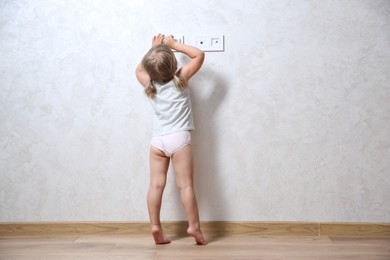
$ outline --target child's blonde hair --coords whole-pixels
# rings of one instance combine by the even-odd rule
[[[148,85],[144,89],[146,95],[150,98],[154,98],[157,92],[154,82],[160,83],[160,84],[169,82],[169,81],[173,80],[174,84],[177,89],[182,90],[187,87],[185,83],[180,76],[176,74],[177,66],[177,61],[175,56],[172,50],[166,45],[161,44],[155,46],[150,49],[146,55],[142,59],[141,65],[146,72],[150,76],[150,81]]]

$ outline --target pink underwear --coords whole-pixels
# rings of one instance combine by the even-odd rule
[[[179,150],[184,147],[190,144],[191,142],[191,135],[189,131],[180,131],[182,132],[177,132],[165,135],[160,136],[156,136],[152,138],[151,143],[152,146],[162,151],[168,157],[170,157]]]

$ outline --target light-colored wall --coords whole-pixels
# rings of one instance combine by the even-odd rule
[[[151,132],[151,109],[134,74],[135,67],[149,47],[152,35],[157,32],[184,34],[188,43],[197,34],[225,34],[225,53],[207,53],[203,68],[190,84],[193,99],[196,128],[193,136],[196,165],[196,186],[202,220],[263,221],[347,221],[390,222],[390,0],[295,1],[219,1],[215,0],[183,1],[154,0],[112,1],[26,1],[0,1],[0,221],[147,221],[146,195],[148,184],[148,151]],[[170,172],[162,213],[163,220],[185,220],[174,181],[174,175]],[[184,56],[177,54],[180,63],[185,61]]]

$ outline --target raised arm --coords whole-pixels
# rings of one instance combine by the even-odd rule
[[[142,64],[139,64],[136,69],[135,73],[138,80],[142,85],[144,87],[148,85],[150,81],[149,75],[144,71],[141,65]]]
[[[180,72],[180,76],[185,82],[187,84],[190,78],[196,74],[201,67],[203,63],[205,55],[203,51],[195,47],[189,45],[183,44],[174,40],[172,36],[166,36],[164,41],[167,46],[179,52],[181,52],[191,58],[191,60],[182,67]]]
[[[148,85],[150,81],[150,77],[149,76],[143,69],[141,64],[139,64],[136,69],[136,76],[138,80],[144,87]],[[164,35],[163,34],[159,34],[152,37],[152,47],[153,47],[157,45],[162,44],[164,39]]]

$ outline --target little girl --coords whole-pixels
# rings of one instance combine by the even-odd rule
[[[190,131],[194,129],[194,123],[192,113],[192,107],[188,85],[190,78],[195,75],[202,65],[204,60],[204,52],[194,47],[177,42],[172,36],[166,36],[159,34],[152,39],[152,47],[143,58],[136,70],[137,79],[144,87],[145,93],[149,99],[154,111],[154,128],[150,151],[150,184],[147,196],[147,201],[152,233],[154,240],[156,244],[166,244],[171,242],[164,233],[160,221],[160,212],[163,192],[166,184],[167,171],[171,160],[180,192],[180,197],[187,216],[189,225],[187,233],[195,238],[196,244],[203,245],[207,244],[200,229],[199,213],[194,188],[193,177],[194,173],[193,158],[191,144],[191,135]],[[191,60],[178,70],[177,62],[172,49],[187,55]]]

